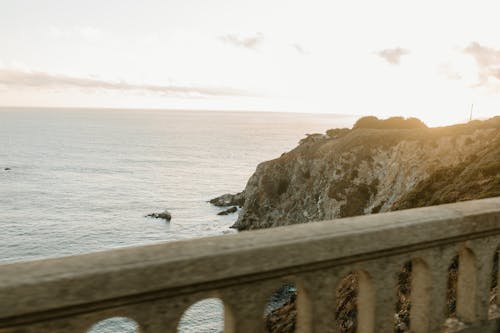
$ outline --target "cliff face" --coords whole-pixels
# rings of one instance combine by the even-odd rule
[[[495,141],[490,144],[480,148],[477,152],[469,156],[465,161],[453,166],[441,168],[419,183],[409,192],[403,196],[392,206],[391,210],[397,210],[469,200],[500,196],[500,137]]]
[[[500,116],[486,121],[476,121],[466,124],[439,128],[397,129],[378,129],[358,128],[351,130],[331,130],[324,135],[316,134],[302,140],[298,147],[276,159],[261,163],[249,180],[245,189],[245,202],[234,227],[240,230],[257,229],[379,212],[483,197],[500,195]]]

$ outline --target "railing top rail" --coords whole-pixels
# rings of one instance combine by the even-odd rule
[[[175,294],[182,292],[182,288],[209,288],[218,285],[230,285],[246,279],[262,279],[277,274],[311,269],[340,262],[412,251],[466,239],[500,234],[500,197],[409,210],[291,226],[153,245],[126,248],[88,254],[29,262],[0,265],[0,322],[22,315],[56,309],[114,301],[127,303],[124,299],[156,294],[163,292]]]

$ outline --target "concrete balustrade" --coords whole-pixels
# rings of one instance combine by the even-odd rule
[[[201,300],[214,297],[221,299],[225,306],[224,332],[264,332],[263,312],[271,294],[284,283],[294,283],[298,290],[297,307],[297,331],[307,333],[339,332],[335,314],[337,304],[336,291],[343,277],[352,272],[357,272],[359,287],[357,300],[358,332],[369,333],[394,332],[395,319],[397,274],[406,262],[412,261],[410,330],[417,333],[440,332],[448,315],[447,299],[448,268],[454,256],[459,255],[456,315],[466,325],[462,332],[497,332],[500,326],[488,314],[493,259],[500,242],[500,197],[453,204],[306,224],[170,243],[129,248],[62,258],[0,265],[0,333],[86,332],[99,321],[114,317],[125,317],[136,321],[142,333],[176,332],[181,317],[190,306]]]

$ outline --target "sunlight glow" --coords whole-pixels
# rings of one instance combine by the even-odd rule
[[[141,3],[130,1],[49,1],[43,3],[22,0],[0,4],[0,40],[0,100],[2,105],[167,108],[309,112],[387,116],[398,115],[419,117],[432,126],[467,120],[470,104],[475,103],[475,118],[489,117],[499,113],[500,79],[490,71],[500,66],[500,45],[496,33],[500,30],[495,1],[482,0],[469,3],[422,1],[416,2],[388,0],[333,3],[329,1],[240,1],[218,0],[209,2],[149,0]],[[91,82],[108,82],[121,83],[105,86]],[[146,89],[155,86],[169,89]],[[208,89],[216,94],[205,94]]]

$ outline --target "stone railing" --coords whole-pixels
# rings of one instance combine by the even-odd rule
[[[265,330],[263,312],[270,295],[284,283],[293,283],[297,288],[297,332],[334,332],[338,330],[335,317],[337,288],[341,279],[351,272],[356,272],[359,279],[357,310],[358,332],[394,332],[397,273],[406,262],[412,261],[410,328],[412,332],[440,332],[447,317],[448,266],[455,256],[459,256],[456,314],[466,325],[462,332],[498,332],[496,320],[488,317],[493,259],[500,241],[500,197],[447,205],[292,226],[148,246],[136,247],[62,258],[11,264],[0,266],[0,333],[41,332],[83,333],[88,331],[95,323],[110,317],[126,317],[135,320],[143,333],[176,332],[180,318],[189,306],[203,299],[217,297],[224,303],[224,332],[261,332]]]

